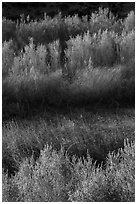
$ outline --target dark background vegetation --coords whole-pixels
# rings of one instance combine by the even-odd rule
[[[20,17],[21,13],[25,15],[25,17],[29,14],[31,19],[38,19],[43,18],[43,14],[46,13],[50,16],[52,17],[61,12],[63,16],[70,15],[78,14],[80,16],[86,15],[90,15],[90,14],[98,9],[98,7],[107,8],[109,8],[113,14],[119,17],[119,18],[123,18],[127,16],[127,15],[131,10],[135,10],[135,3],[133,2],[84,2],[44,2],[46,3],[40,2],[6,2],[2,3],[2,16],[7,18],[10,19],[15,20]]]

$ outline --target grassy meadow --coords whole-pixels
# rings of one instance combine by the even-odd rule
[[[26,19],[22,16],[17,22],[3,18],[2,23],[2,114],[3,121],[2,128],[2,202],[114,202],[131,202],[135,201],[135,85],[135,15],[132,10],[125,19],[118,19],[107,9],[100,8],[97,12],[92,13],[90,17],[84,15],[81,19],[78,15],[62,17],[61,13],[52,18],[45,14],[44,19],[38,20],[30,20],[29,15]]]

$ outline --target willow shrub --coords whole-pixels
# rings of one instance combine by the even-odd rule
[[[67,43],[68,47],[66,51],[66,56],[68,60],[67,61],[67,65],[68,74],[74,76],[76,72],[77,71],[84,68],[83,65],[87,63],[89,59],[91,54],[90,54],[91,49],[90,45],[91,39],[91,35],[90,37],[89,31],[88,33],[83,36],[83,37],[79,35],[75,38],[71,38]]]
[[[115,22],[115,20],[116,20],[114,16],[109,10],[110,9],[106,9],[98,8],[100,9],[96,12],[92,13],[89,21],[89,27],[91,34],[96,33],[100,30],[103,31],[107,30],[106,29],[110,30]]]
[[[67,181],[69,184],[69,179],[71,179],[71,169],[69,166],[69,162],[65,159],[63,151],[58,152],[51,150],[53,149],[49,146],[45,146],[45,147],[41,152],[40,157],[36,163],[35,164],[33,159],[25,159],[20,165],[19,171],[12,179],[8,179],[13,181],[12,182],[11,184],[12,188],[16,189],[16,197],[14,197],[14,201],[30,202],[55,201],[53,202],[60,201],[65,201],[68,199],[67,190]],[[3,177],[4,182],[5,180],[3,187],[4,191],[3,192],[3,201],[7,201],[5,200],[11,201],[11,196],[7,184],[8,182],[4,179],[7,178],[4,174]]]
[[[75,16],[68,16],[64,18],[64,21],[69,33],[69,36],[75,36],[79,34],[81,34],[88,30],[89,26],[88,18],[87,16],[83,16],[81,20],[80,16],[79,18],[78,15],[73,15]]]
[[[35,117],[33,121],[27,120],[19,121],[15,121],[5,122],[3,125],[3,136],[2,145],[3,167],[4,171],[8,171],[8,175],[14,174],[18,169],[19,163],[22,159],[31,157],[33,155],[35,159],[38,159],[40,152],[46,144],[52,144],[53,149],[59,150],[62,144],[65,148],[67,153],[71,158],[74,154],[80,157],[86,156],[88,150],[93,159],[99,163],[104,162],[109,151],[116,151],[123,146],[123,140],[129,138],[132,142],[134,139],[134,125],[133,120],[131,121],[132,125],[128,124],[127,126],[127,121],[129,120],[129,116],[125,118],[121,121],[125,113],[115,114],[110,114],[108,117],[107,114],[92,114],[92,119],[89,114],[88,118],[87,118],[79,113],[78,119],[63,118],[60,119],[59,116],[51,118],[51,116],[48,112],[44,112],[44,117],[47,116],[45,119]],[[41,96],[41,93],[37,92],[37,99],[31,91],[29,100],[25,95],[29,94],[27,88],[24,95],[22,94],[22,90],[18,93],[18,100],[21,99],[19,93],[20,93],[23,99],[22,100],[26,99],[26,101],[29,101],[28,105],[34,97],[35,101],[34,100],[30,106],[30,110],[35,105]],[[42,91],[42,97],[44,92],[49,98],[54,98],[54,103],[58,104],[61,97],[52,89],[52,93]],[[103,122],[105,120],[108,125],[104,125]],[[31,117],[31,112],[29,109],[29,117]],[[32,84],[29,84],[29,88],[31,85],[31,90],[32,92]],[[20,106],[23,110],[23,102]],[[25,112],[28,107],[26,105]],[[13,106],[11,110],[13,112]]]
[[[3,45],[2,46],[2,75],[4,78],[9,75],[9,73],[11,69],[14,59],[14,52],[13,47],[12,49],[13,44],[12,40],[8,41],[4,41]]]
[[[132,11],[128,14],[127,18],[125,18],[123,23],[124,27],[124,30],[128,32],[133,31],[131,30],[135,30],[135,15],[134,11]]]
[[[22,42],[24,42],[24,44],[28,44],[30,36],[31,37],[33,37],[34,41],[35,44],[39,44],[38,43],[42,44],[46,44],[53,41],[57,39],[57,32],[58,30],[57,25],[59,28],[59,24],[58,26],[56,21],[55,23],[55,19],[51,19],[50,17],[46,17],[45,15],[45,19],[40,21],[39,21],[36,20],[25,23],[23,20],[18,26],[17,29],[17,38],[21,38]]]
[[[69,194],[69,199],[74,202],[81,202],[79,201],[88,202],[134,202],[135,200],[135,146],[134,142],[130,144],[128,140],[126,140],[124,145],[124,149],[119,149],[118,153],[114,153],[114,152],[108,154],[107,162],[106,165],[106,169],[104,170],[100,167],[96,168],[93,164],[92,166],[92,161],[89,157],[89,161],[84,163],[80,162],[74,165],[74,184],[76,181],[77,185],[77,188],[76,186],[74,193],[72,190]]]
[[[135,146],[134,141],[130,143],[127,139],[124,144],[124,149],[119,149],[117,153],[113,152],[109,153],[106,162],[106,166],[104,170],[101,166],[96,166],[91,157],[87,153],[87,159],[82,160],[75,157],[74,156],[71,163],[66,155],[65,157],[63,150],[58,152],[53,150],[50,146],[46,146],[41,152],[39,159],[35,163],[33,158],[25,160],[21,162],[19,170],[14,177],[8,179],[4,173],[3,176],[3,201],[7,201],[9,202],[13,201],[32,202],[54,202],[58,201],[97,202],[135,202]]]
[[[119,33],[121,32],[121,25],[120,21],[115,18],[111,12],[107,9],[98,8],[100,9],[98,11],[91,14],[91,15],[89,20],[87,16],[83,16],[82,19],[76,15],[72,16],[62,17],[61,13],[60,13],[53,18],[50,17],[45,14],[43,19],[39,20],[31,20],[30,22],[29,17],[28,17],[27,21],[22,18],[20,19],[20,23],[7,20],[8,19],[3,19],[3,40],[8,40],[11,38],[13,38],[16,45],[19,50],[23,48],[25,45],[29,43],[29,37],[33,37],[35,45],[36,44],[47,44],[57,40],[64,41],[62,42],[69,40],[70,36],[74,37],[79,34],[80,35],[89,30],[91,34],[97,33],[100,29],[103,31],[107,29],[112,30]]]
[[[12,70],[13,74],[17,75],[24,74],[33,76],[41,74],[48,74],[49,72],[56,71],[59,66],[60,55],[59,48],[59,41],[56,41],[46,46],[44,45],[40,45],[36,46],[34,43],[32,38],[31,38],[28,46],[27,44],[24,49],[25,51],[22,50],[19,55],[14,57],[14,62],[12,68]]]
[[[135,59],[135,31],[133,30],[129,31],[128,33],[124,32],[122,34],[120,42],[120,52],[121,62],[124,63],[129,63],[131,61]]]
[[[17,40],[20,39],[19,44],[21,44],[22,42],[21,48],[23,45],[23,43],[28,45],[28,41],[29,37],[33,37],[34,41],[34,42],[36,45],[40,43],[41,44],[45,44],[43,45],[50,43],[59,39],[64,41],[68,40],[70,35],[74,36],[82,32],[84,27],[83,23],[84,24],[78,16],[68,17],[63,18],[60,13],[53,18],[50,17],[45,14],[44,17],[44,19],[38,21],[36,20],[28,22],[26,22],[22,21],[17,27],[17,31],[16,34]]]
[[[67,43],[68,47],[65,52],[66,54],[67,60],[68,58],[66,65],[68,72],[71,76],[75,75],[78,70],[81,70],[88,66],[89,62],[93,63],[94,68],[96,66],[104,66],[108,67],[112,66],[117,63],[118,63],[119,56],[120,54],[118,49],[118,35],[113,32],[107,30],[102,33],[101,30],[98,33],[91,36],[89,31],[83,35],[79,35],[75,38],[71,38]]]
[[[5,18],[3,18],[2,21],[2,42],[7,41],[8,41],[14,38],[16,34],[16,22],[15,22],[11,20],[9,20]]]
[[[118,37],[116,33],[106,30],[102,32],[104,33],[99,34],[99,39],[96,45],[96,54],[94,58],[94,63],[98,66],[105,66],[110,67],[117,63],[118,62],[119,54],[119,50],[117,49],[118,45]]]

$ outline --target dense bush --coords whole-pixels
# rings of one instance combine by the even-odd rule
[[[12,47],[13,43],[12,44],[12,40],[7,42],[6,40],[3,44],[2,49],[2,74],[3,78],[4,78],[10,74],[8,73],[12,70],[11,69],[14,59],[14,51]]]
[[[127,33],[122,33],[122,35],[120,45],[120,51],[121,59],[122,63],[128,63],[134,61],[135,57],[135,31],[133,30],[131,31],[130,31]]]
[[[109,151],[114,151],[123,146],[123,139],[129,138],[131,141],[134,140],[134,126],[127,125],[128,117],[124,118],[125,124],[122,120],[125,115],[120,113],[116,115],[112,114],[108,116],[93,113],[90,114],[86,120],[84,114],[79,113],[78,119],[64,118],[59,118],[58,114],[54,121],[47,122],[41,118],[37,118],[37,120],[31,121],[24,120],[19,122],[13,121],[8,122],[3,125],[3,168],[8,171],[9,175],[13,173],[18,170],[18,166],[22,158],[30,157],[33,154],[35,159],[39,157],[39,153],[43,146],[47,144],[52,145],[53,148],[59,150],[61,146],[64,146],[67,152],[70,156],[76,155],[80,157],[86,155],[88,149],[90,154],[94,160],[96,160],[99,162],[104,162]],[[103,120],[108,124],[109,125],[103,125]],[[49,113],[45,113],[45,118],[47,118]],[[12,106],[10,111],[14,111]]]
[[[134,106],[135,98],[135,37],[134,12],[132,12],[123,20],[118,20],[110,13],[108,9],[99,9],[98,12],[93,13],[89,19],[85,16],[79,19],[78,15],[73,16],[63,17],[59,13],[56,17],[52,18],[45,15],[44,20],[40,20],[30,21],[29,16],[26,22],[22,17],[20,23],[16,23],[9,20],[3,19],[2,71],[3,78],[2,83],[3,135],[2,161],[3,169],[3,201],[14,202],[18,201],[27,202],[75,201],[106,202],[116,201],[129,202],[134,201],[135,197],[134,173],[134,126],[133,122],[134,116],[127,116],[127,112],[121,115],[118,111],[120,107],[128,104]],[[115,108],[115,115],[100,115],[91,113],[87,122],[80,112],[76,114],[79,118],[73,119],[72,115],[68,118],[63,118],[57,115],[57,110],[65,111],[72,108],[79,107],[87,105],[94,110],[96,107],[105,106],[109,109]],[[36,116],[36,121],[23,120],[23,122],[15,119],[8,122],[6,120],[12,118],[30,118]],[[47,109],[56,114],[57,118],[53,117],[52,122]],[[43,120],[39,115],[41,113],[45,114]]]
[[[38,46],[36,50],[33,41],[33,39],[31,39],[29,45],[26,45],[24,49],[25,49],[25,52],[20,52],[20,55],[19,55],[14,58],[14,62],[12,67],[12,71],[14,75],[18,75],[25,74],[26,76],[29,75],[36,75],[40,73],[43,74],[48,72],[49,67],[47,59],[48,53],[46,47],[43,45]]]
[[[131,30],[135,30],[135,15],[133,11],[131,11],[128,15],[126,19],[125,17],[124,24],[124,30],[128,32],[133,31]]]
[[[16,34],[16,23],[11,20],[6,20],[8,19],[4,18],[2,20],[2,42],[10,40],[14,38]]]
[[[81,202],[79,201],[88,202],[126,202],[128,201],[133,202],[135,198],[135,181],[134,183],[135,176],[134,178],[135,170],[135,160],[134,143],[130,144],[127,139],[127,143],[125,140],[124,150],[120,149],[118,153],[112,153],[108,154],[108,157],[105,171],[102,170],[102,168],[95,168],[94,164],[93,166],[92,164],[92,160],[89,158],[88,162],[75,164],[74,167],[75,170],[74,179],[79,181],[78,182],[77,187],[73,193],[70,193],[70,200],[74,202],[74,201]]]
[[[101,34],[101,29],[100,31],[92,36],[91,36],[89,32],[85,33],[83,37],[78,35],[76,38],[72,38],[67,42],[68,46],[68,48],[66,51],[66,56],[68,59],[68,68],[69,72],[72,72],[72,76],[75,75],[76,71],[83,69],[89,65],[89,60],[93,65],[94,67],[101,66],[105,66],[109,67],[115,65],[113,64],[119,63],[119,57],[120,53],[116,49],[118,38],[116,34],[114,32],[104,31]]]
[[[132,31],[128,34],[124,34],[124,38],[120,37],[119,40],[116,34],[104,30],[103,34],[98,33],[91,37],[89,33],[85,33],[84,37],[78,36],[67,41],[68,47],[65,52],[66,54],[66,61],[63,67],[61,63],[59,41],[56,41],[46,46],[42,45],[35,46],[35,45],[32,39],[29,44],[25,46],[25,50],[21,52],[18,56],[14,56],[14,51],[10,48],[11,42],[5,43],[3,46],[3,116],[13,113],[19,115],[23,115],[23,110],[29,113],[30,109],[38,109],[50,104],[57,106],[76,105],[83,103],[111,103],[121,103],[121,102],[134,104],[135,88],[135,74],[134,51],[135,51],[134,44],[134,32]],[[120,50],[116,51],[113,46],[117,40],[118,39],[120,46]]]
[[[2,84],[3,133],[2,163],[3,167],[3,201],[13,202],[18,201],[26,202],[77,201],[88,201],[92,202],[115,201],[129,202],[134,201],[135,197],[134,174],[134,126],[133,121],[129,121],[128,111],[120,116],[118,112],[119,108],[127,104],[134,106],[135,96],[135,16],[133,11],[123,20],[118,20],[110,13],[108,9],[99,9],[99,11],[92,14],[90,18],[86,16],[79,18],[78,15],[63,17],[59,14],[53,18],[51,18],[45,14],[44,20],[40,20],[30,21],[29,16],[26,21],[22,18],[19,24],[3,18],[2,72]],[[73,119],[72,115],[68,118],[63,118],[57,115],[57,110],[66,110],[76,107],[81,107],[81,103],[93,109],[100,106],[107,106],[107,109],[115,108],[116,114],[107,117],[91,113],[88,123],[79,111],[76,115],[80,118]],[[43,119],[37,116],[37,120],[31,121],[27,120],[19,121],[13,120],[6,122],[7,119],[33,117],[41,112],[45,114]],[[57,117],[51,121],[51,112],[49,117],[47,112],[48,109],[56,112]],[[50,121],[45,121],[48,116]]]
[[[7,178],[7,174],[3,173],[3,201],[12,202],[10,201],[35,202],[68,201],[87,202],[105,202],[109,201],[126,202],[124,201],[133,202],[135,199],[135,180],[134,176],[135,172],[135,143],[131,143],[127,140],[124,145],[124,149],[119,149],[118,153],[110,153],[109,152],[105,170],[101,167],[97,167],[90,156],[88,154],[87,160],[78,160],[74,156],[71,164],[66,155],[65,157],[63,151],[57,152],[53,151],[51,147],[47,146],[42,150],[39,159],[35,164],[33,158],[24,160],[20,165],[19,172],[15,174],[15,176],[11,178]]]
[[[21,22],[16,24],[15,22],[7,20],[4,17],[3,22],[3,41],[6,40],[10,40],[8,39],[13,38],[16,45],[18,49],[22,49],[29,41],[29,37],[33,37],[35,45],[36,44],[46,44],[50,43],[59,39],[63,45],[65,41],[69,40],[70,36],[74,37],[79,34],[79,35],[82,34],[88,30],[90,30],[91,35],[92,34],[98,32],[101,28],[101,31],[105,31],[106,29],[113,30],[117,32],[121,32],[121,25],[120,21],[116,19],[108,9],[104,9],[100,8],[99,11],[92,14],[89,20],[88,19],[86,15],[81,18],[77,15],[65,17],[63,17],[59,14],[53,18],[50,17],[45,14],[44,19],[42,20],[31,20],[30,22],[29,15],[26,21],[24,20],[23,15],[20,20],[20,21]]]
[[[115,18],[111,12],[110,13],[109,9],[104,9],[104,10],[101,8],[99,8],[99,11],[91,14],[90,23],[89,21],[90,28],[89,26],[90,30],[90,31],[93,35],[93,33],[97,33],[99,30],[104,31],[107,29],[109,30],[112,29],[113,25],[114,24],[116,19]]]

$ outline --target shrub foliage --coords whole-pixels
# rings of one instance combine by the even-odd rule
[[[90,17],[84,16],[81,19],[78,15],[62,17],[61,13],[52,18],[45,14],[44,19],[38,20],[30,20],[29,16],[25,21],[23,17],[19,21],[15,22],[3,18],[2,23],[3,30],[2,49],[2,76],[3,118],[4,120],[16,117],[23,118],[43,112],[48,108],[67,108],[84,105],[89,105],[93,107],[104,104],[111,108],[114,107],[118,110],[122,106],[130,105],[134,106],[135,98],[135,15],[132,10],[124,20],[118,19],[107,9],[100,8],[97,12],[92,13]],[[130,202],[135,200],[134,143],[134,134],[131,134],[130,128],[123,126],[115,128],[113,127],[106,129],[100,125],[96,130],[96,125],[91,127],[90,124],[65,119],[49,126],[43,121],[35,126],[24,127],[13,121],[3,125],[3,201],[12,202],[20,201],[25,202],[53,202],[68,201],[99,202],[126,201]]]

